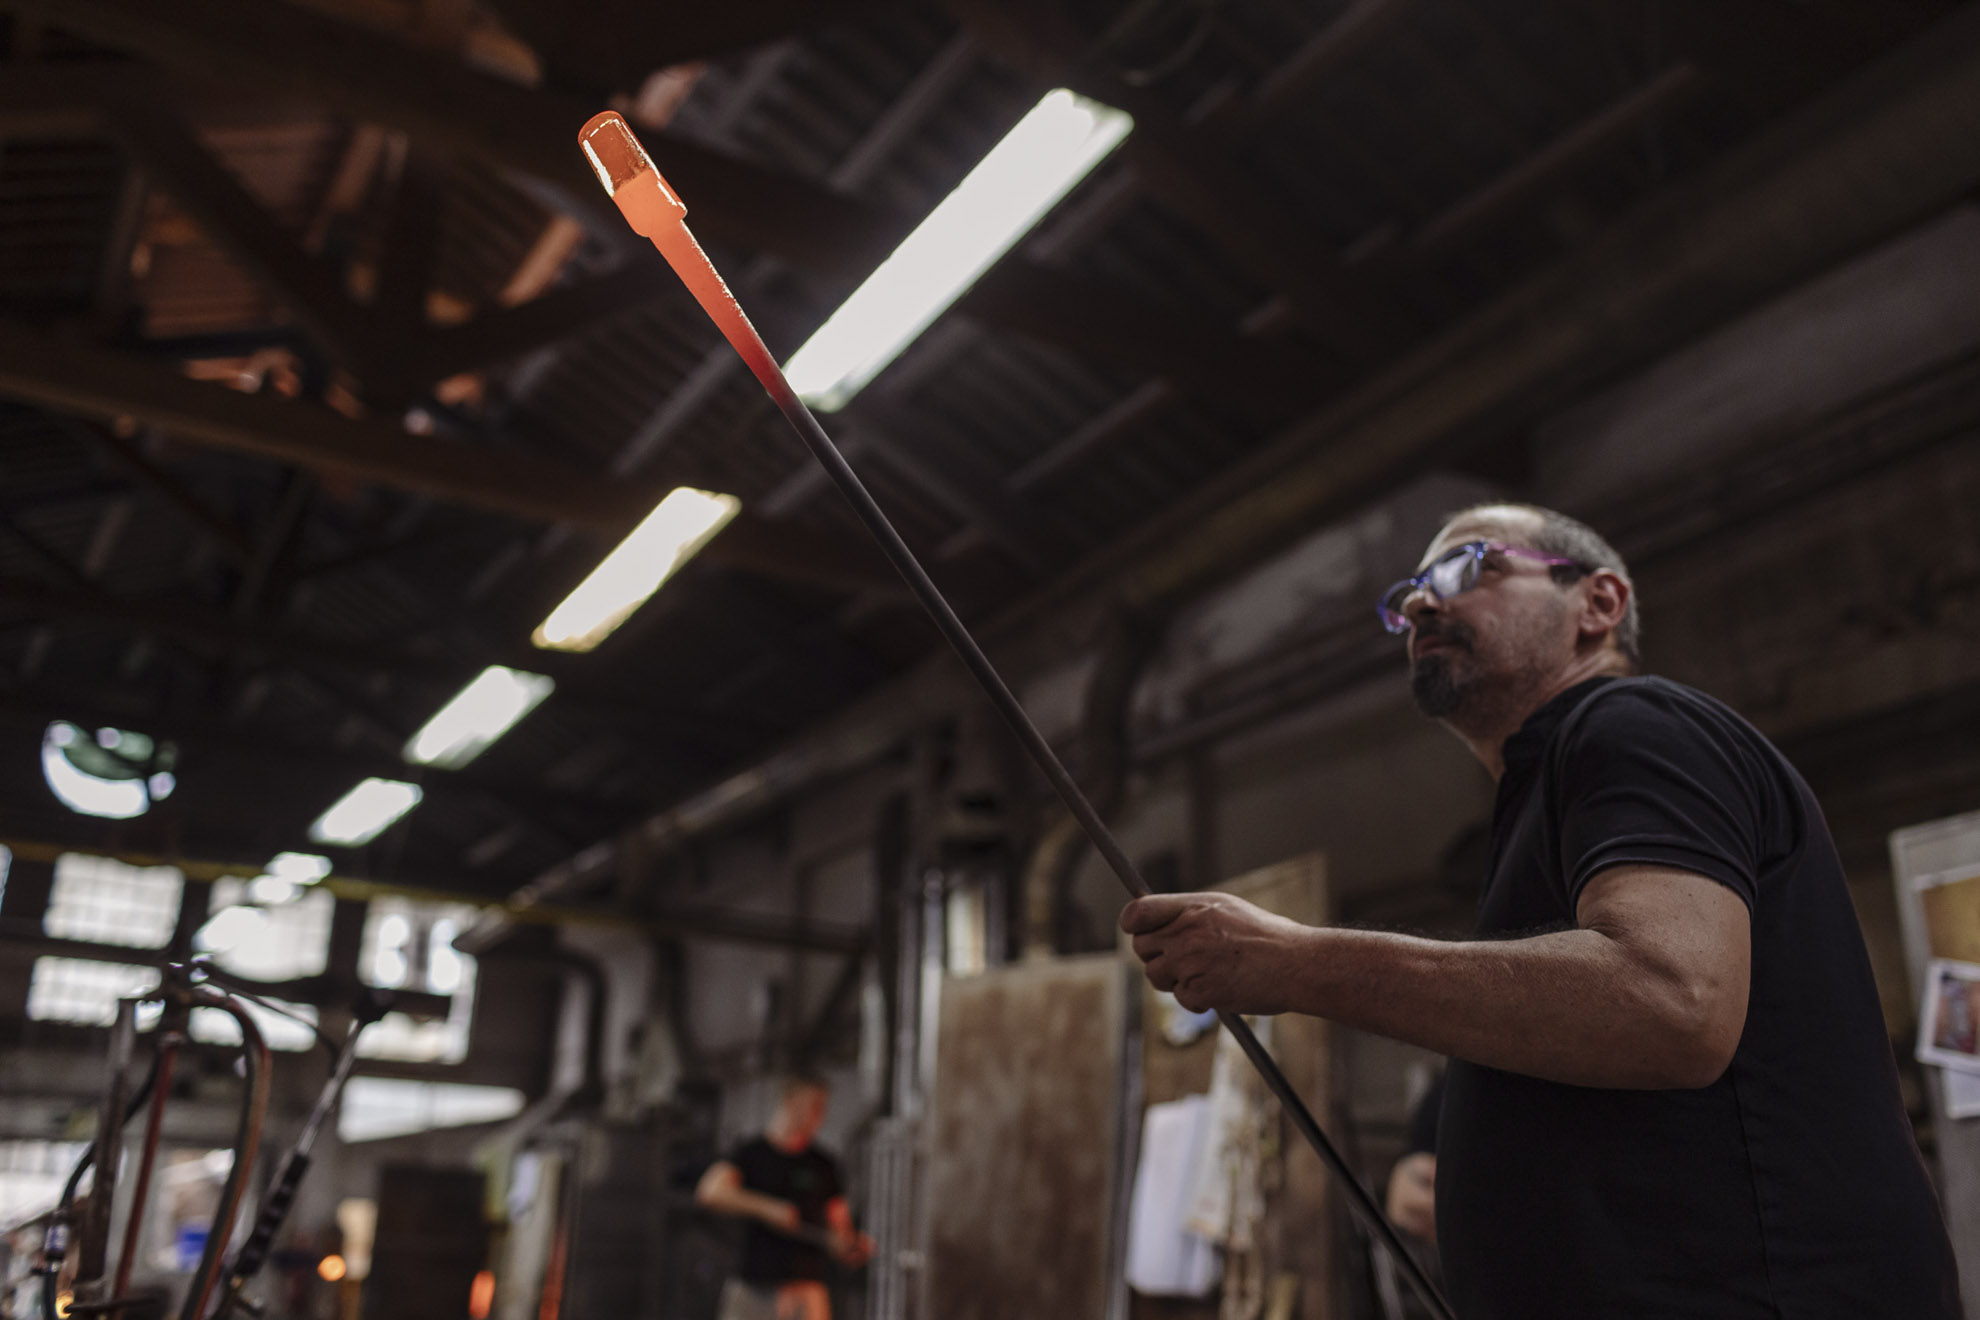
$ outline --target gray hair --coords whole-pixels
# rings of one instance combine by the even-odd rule
[[[1637,597],[1628,567],[1622,557],[1603,537],[1587,525],[1564,514],[1540,506],[1509,502],[1489,502],[1464,509],[1446,519],[1445,525],[1467,517],[1486,518],[1501,510],[1537,517],[1541,527],[1531,536],[1528,548],[1575,561],[1573,566],[1558,566],[1550,570],[1556,581],[1564,585],[1597,568],[1612,571],[1632,585],[1624,616],[1612,634],[1618,649],[1633,669],[1640,668],[1641,627]]]

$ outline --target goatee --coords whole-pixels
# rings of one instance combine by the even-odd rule
[[[1442,719],[1456,712],[1462,703],[1463,695],[1458,686],[1447,656],[1439,653],[1421,657],[1411,669],[1411,694],[1418,708],[1427,716],[1434,719]]]

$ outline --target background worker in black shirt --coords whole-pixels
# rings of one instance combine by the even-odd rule
[[[1312,1013],[1450,1055],[1438,1137],[1435,1216],[1449,1294],[1463,1320],[1539,1320],[1546,1317],[1890,1317],[1894,1320],[1956,1320],[1960,1313],[1949,1241],[1904,1113],[1871,970],[1833,841],[1806,784],[1767,741],[1726,707],[1677,683],[1636,676],[1636,605],[1626,566],[1594,532],[1557,514],[1521,506],[1485,506],[1458,515],[1436,536],[1414,575],[1382,598],[1384,623],[1407,636],[1413,696],[1468,747],[1499,785],[1477,939],[1459,942],[1296,924],[1219,893],[1139,898],[1122,915],[1152,982],[1192,1009]]]
[[[836,1161],[814,1144],[829,1104],[829,1089],[821,1079],[802,1075],[785,1080],[778,1108],[765,1132],[709,1167],[695,1188],[697,1204],[747,1221],[738,1273],[725,1287],[720,1320],[829,1320],[831,1311],[828,1285],[835,1264],[860,1265],[871,1255],[872,1241],[854,1228]]]

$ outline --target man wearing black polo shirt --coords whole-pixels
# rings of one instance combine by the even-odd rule
[[[778,1108],[763,1135],[743,1144],[708,1168],[696,1187],[697,1204],[746,1221],[737,1274],[726,1283],[719,1320],[831,1320],[828,1281],[837,1265],[862,1265],[872,1252],[872,1240],[854,1228],[836,1162],[814,1143],[827,1111],[830,1091],[821,1079],[802,1073],[785,1079]]]
[[[1960,1314],[1950,1244],[1904,1113],[1868,958],[1827,825],[1805,783],[1765,739],[1722,704],[1673,682],[1636,675],[1636,601],[1625,565],[1591,529],[1546,510],[1501,504],[1458,514],[1433,541],[1415,575],[1385,593],[1379,608],[1390,630],[1407,635],[1414,698],[1464,742],[1499,784],[1477,939],[1450,943],[1379,932],[1298,926],[1223,894],[1162,895],[1132,902],[1121,917],[1152,982],[1192,1009],[1309,1013],[1405,1040],[1451,1056],[1438,1136],[1435,1217],[1450,1296],[1462,1320],[1622,1317],[1956,1320]]]

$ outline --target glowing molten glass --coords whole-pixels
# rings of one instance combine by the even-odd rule
[[[762,385],[780,402],[797,398],[786,383],[782,371],[727,286],[685,224],[686,208],[665,182],[619,113],[608,110],[587,121],[579,135],[580,146],[607,192],[635,232],[649,238]]]

